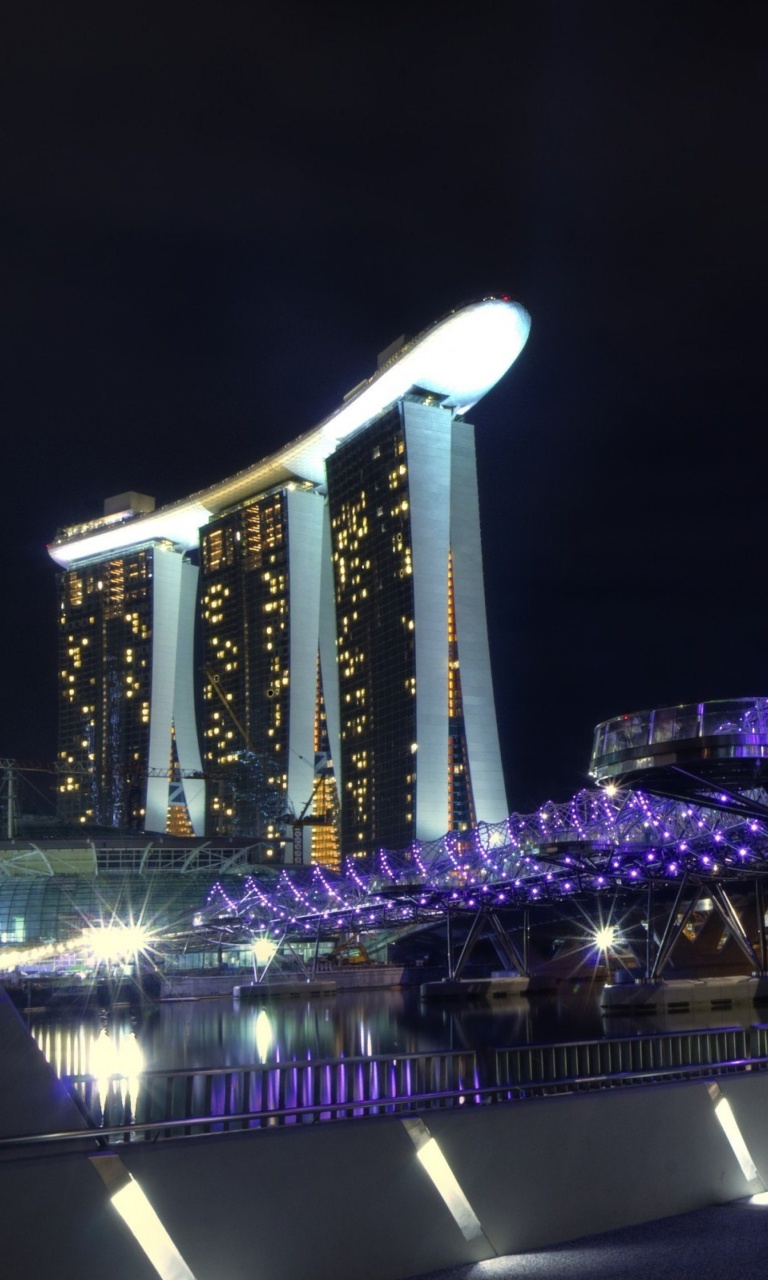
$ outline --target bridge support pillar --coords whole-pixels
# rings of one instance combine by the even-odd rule
[[[748,938],[742,922],[722,884],[718,882],[712,882],[711,889],[713,900],[724,921],[729,928],[735,941],[746,957],[755,971],[761,972],[761,962],[754,950]]]
[[[755,881],[757,922],[758,928],[758,938],[760,965],[760,973],[763,977],[768,970],[768,961],[766,950],[765,907],[764,891],[762,878],[758,876]]]
[[[688,880],[687,871],[681,881],[674,901],[668,916],[656,954],[646,979],[651,982],[658,980],[674,947],[688,922],[700,895],[699,887],[695,885],[691,899],[685,911],[680,914],[680,908],[683,901]],[[648,920],[649,930],[653,927]]]
[[[484,908],[480,907],[471,925],[454,970],[453,977],[458,980],[473,950],[483,931],[485,920]]]
[[[653,954],[653,882],[649,880],[647,888],[646,929],[646,952],[645,975],[648,980],[651,974]]]
[[[476,944],[482,936],[488,935],[493,943],[500,960],[506,969],[515,969],[520,976],[528,976],[527,918],[524,927],[523,955],[522,956],[504,928],[496,912],[480,906],[473,921],[453,973],[448,976],[458,980]],[[452,953],[452,945],[449,950],[449,957]]]

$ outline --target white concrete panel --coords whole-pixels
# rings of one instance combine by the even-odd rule
[[[490,1242],[466,1241],[422,1167],[401,1120],[395,1117],[261,1131],[201,1141],[133,1143],[119,1150],[123,1160],[146,1191],[195,1274],[276,1280],[310,1277],[314,1280],[397,1280],[499,1254],[514,1253],[736,1199],[750,1191],[719,1125],[703,1080],[671,1085],[429,1112],[424,1118]],[[763,1074],[719,1079],[725,1095],[739,1091],[733,1103],[750,1144],[768,1128],[768,1079]],[[301,1203],[303,1230],[296,1230],[296,1203]],[[291,1184],[295,1195],[285,1198],[285,1183]]]
[[[110,1280],[158,1280],[158,1274],[110,1203],[109,1193],[86,1154],[60,1153],[42,1163],[39,1158],[0,1163],[0,1198],[4,1207],[0,1219],[0,1249],[3,1259],[3,1274],[10,1280],[44,1277],[59,1280],[99,1280],[108,1273]],[[99,1152],[94,1143],[91,1154]]]
[[[716,1117],[705,1080],[601,1092],[587,1095],[525,1101],[473,1110],[472,1114],[430,1115],[428,1123],[488,1235],[500,1253],[514,1253],[728,1201],[751,1191]],[[739,1120],[751,1146],[754,1127],[765,1128],[764,1111],[768,1080],[757,1078],[739,1099]],[[717,1080],[727,1097],[731,1090],[731,1078]]]
[[[186,560],[182,561],[178,621],[174,705],[173,716],[179,765],[182,772],[203,772],[195,712],[195,678],[194,655],[195,618],[199,568]],[[194,834],[201,837],[205,834],[205,782],[201,779],[184,778],[183,785],[187,807]]]
[[[454,422],[452,430],[451,485],[451,542],[454,584],[454,601],[462,694],[470,776],[477,820],[492,823],[502,821],[509,813],[503,776],[494,701],[486,618],[474,436],[474,429],[470,424]]]
[[[340,711],[337,654],[337,635],[329,504],[324,501],[322,544],[319,639],[322,679],[329,743],[338,795],[341,796],[342,780],[342,760],[340,738]]]
[[[188,1143],[130,1144],[120,1155],[147,1194],[198,1280],[398,1280],[446,1266],[473,1262],[489,1255],[477,1241],[466,1241],[421,1164],[401,1120],[393,1118],[382,1123],[358,1122],[293,1127]],[[299,1194],[284,1195],[288,1185]]]
[[[751,1191],[717,1119],[705,1078],[667,1084],[427,1111],[423,1119],[483,1229],[485,1240],[467,1241],[423,1167],[399,1116],[269,1128],[206,1137],[121,1144],[113,1149],[138,1182],[195,1275],[240,1280],[397,1280],[498,1255],[512,1254],[738,1199]],[[13,1133],[73,1128],[76,1142],[0,1151],[0,1248],[7,1274],[101,1280],[107,1256],[110,1276],[138,1280],[150,1275],[129,1235],[122,1230],[89,1158],[95,1153],[94,1136],[80,1137],[81,1120],[24,1030],[20,1017],[0,998],[1,1082],[10,1092],[8,1129]],[[768,1072],[756,1070],[718,1077],[764,1183],[768,1182]],[[487,1267],[487,1274],[530,1274],[535,1258]],[[716,1274],[710,1269],[692,1269],[678,1249],[664,1275]],[[600,1275],[617,1275],[610,1240],[604,1241]],[[753,1266],[739,1272],[745,1277],[764,1273],[759,1244]]]
[[[314,491],[287,490],[289,570],[290,679],[288,777],[288,797],[297,817],[310,798],[314,784],[314,727],[320,612],[320,598],[324,499]],[[310,861],[309,830],[304,845],[304,861]]]
[[[57,1078],[55,1073],[32,1038],[19,1010],[15,1008],[4,988],[0,986],[0,1093],[3,1102],[0,1108],[0,1140],[19,1134],[39,1134],[89,1129],[79,1109]]]
[[[416,669],[416,731],[418,748],[416,759],[416,836],[423,841],[439,838],[446,832],[449,821],[448,767],[448,577],[451,446],[451,412],[442,408],[407,401],[403,404],[408,472],[413,566]]]
[[[176,681],[176,663],[181,583],[182,556],[177,552],[156,546],[153,551],[153,622],[149,752],[148,769],[160,771],[161,776],[147,778],[144,828],[151,832],[164,832],[166,827],[169,787],[168,771],[170,759],[174,696]]]

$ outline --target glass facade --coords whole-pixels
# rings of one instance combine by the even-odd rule
[[[363,431],[343,443],[327,460],[336,614],[342,768],[341,817],[345,855],[362,856],[379,847],[403,848],[415,837],[415,698],[416,694],[412,560],[407,455],[402,409],[399,404]]]
[[[725,760],[742,761],[746,777],[756,767],[754,763],[768,757],[768,698],[743,698],[681,705],[619,716],[598,725],[595,730],[590,769],[591,776],[601,782],[640,770],[679,763],[678,758],[687,759],[689,767],[695,764],[694,773],[722,770]],[[735,777],[739,770],[738,763],[728,766]]]
[[[164,931],[177,928],[190,929],[194,916],[204,908],[214,877],[202,875],[161,874],[141,876],[130,873],[103,877],[58,876],[29,878],[16,876],[0,882],[0,944],[19,945],[66,941],[80,933],[90,924],[108,923],[117,918],[123,923],[142,920],[151,930]]]
[[[449,784],[449,826],[452,831],[463,831],[474,825],[476,820],[471,783],[464,718],[456,622],[452,557],[449,558],[448,589],[448,641],[449,645],[448,678]]]
[[[152,586],[154,549],[148,545],[112,559],[87,563],[59,575],[59,704],[58,785],[60,814],[66,822],[129,829],[142,829],[149,741],[152,655]]]
[[[340,871],[342,862],[340,820],[337,785],[331,757],[320,664],[318,659],[315,710],[314,743],[317,778],[312,799],[312,812],[315,822],[311,829],[311,844],[312,862],[321,864],[335,871]]]
[[[337,870],[346,856],[366,859],[378,849],[400,849],[507,811],[495,728],[485,621],[473,430],[433,395],[416,390],[339,442],[323,462],[326,483],[287,478],[216,513],[199,528],[199,558],[162,539],[105,559],[80,562],[60,575],[60,722],[58,791],[62,819],[84,826],[251,840],[277,863],[317,862]]]
[[[201,837],[244,836],[279,860],[340,865],[342,854],[366,858],[378,848],[399,848],[472,825],[475,815],[496,823],[507,813],[493,703],[483,588],[474,434],[462,416],[507,369],[528,337],[529,317],[509,300],[488,298],[458,310],[388,355],[375,375],[361,383],[325,421],[270,456],[205,490],[158,509],[147,495],[125,492],[105,501],[104,514],[59,531],[49,551],[61,567],[59,793],[61,818],[79,826]]]
[[[202,722],[204,768],[209,777],[208,828],[209,834],[247,834],[275,840],[276,852],[287,788],[290,680],[289,649],[288,517],[285,490],[259,497],[216,519],[202,531],[200,611],[203,655]]]
[[[212,521],[202,532],[201,543],[202,724],[204,765],[208,780],[208,832],[212,835],[256,836],[278,857],[301,861],[304,842],[303,826],[298,824],[293,841],[283,848],[288,833],[291,701],[291,635],[291,557],[305,554],[302,545],[292,547],[289,490],[283,488],[247,501]],[[317,661],[313,741],[308,742],[321,769],[302,820],[311,827],[311,859],[336,868],[340,860],[335,794],[319,665]]]
[[[188,838],[194,835],[185,796],[183,777],[179,762],[175,731],[172,727],[169,769],[169,791],[165,830],[167,834],[182,838]]]

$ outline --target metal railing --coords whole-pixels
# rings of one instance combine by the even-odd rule
[[[612,1087],[629,1084],[658,1083],[670,1080],[768,1067],[768,1026],[760,1024],[745,1029],[740,1027],[641,1035],[618,1038],[510,1048],[495,1051],[495,1075],[499,1092],[504,1097],[529,1097],[587,1088]]]
[[[137,1136],[167,1136],[351,1118],[450,1105],[478,1090],[476,1053],[460,1051],[263,1063],[236,1067],[146,1072],[133,1078],[117,1075],[97,1079],[90,1075],[65,1076],[65,1083],[92,1124],[101,1129],[127,1130]]]
[[[227,1132],[472,1105],[768,1069],[768,1024],[746,1028],[730,1028],[463,1052],[444,1052],[266,1063],[235,1067],[146,1072],[134,1078],[116,1075],[100,1079],[85,1074],[63,1077],[92,1129],[105,1141],[132,1141]]]

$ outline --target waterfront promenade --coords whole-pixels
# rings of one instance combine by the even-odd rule
[[[497,1258],[470,1265],[423,1274],[411,1280],[762,1280],[766,1273],[765,1253],[768,1242],[768,1206],[740,1200],[732,1203],[699,1210],[561,1244],[554,1247]]]
[[[7,1000],[0,997],[0,1197],[0,1246],[10,1277],[55,1273],[65,1280],[100,1280],[106,1264],[115,1280],[148,1280],[156,1274],[116,1211],[116,1187],[140,1187],[188,1268],[171,1274],[202,1280],[399,1280],[440,1274],[468,1280],[531,1275],[550,1280],[634,1276],[640,1259],[644,1276],[727,1276],[715,1249],[693,1252],[698,1230],[718,1232],[721,1223],[738,1238],[740,1278],[759,1274],[748,1262],[760,1259],[765,1209],[737,1202],[764,1188],[768,1170],[768,1070],[761,1029],[701,1032],[698,1061],[689,1058],[695,1036],[661,1038],[675,1053],[653,1051],[653,1062],[628,1065],[632,1079],[616,1080],[628,1063],[615,1060],[616,1040],[588,1050],[593,1077],[613,1072],[613,1080],[592,1079],[583,1093],[554,1045],[530,1061],[551,1064],[557,1076],[530,1088],[492,1089],[488,1099],[473,1078],[426,1091],[422,1081],[405,1096],[382,1096],[372,1105],[342,1103],[350,1118],[323,1120],[339,1099],[323,1097],[311,1122],[314,1100],[298,1096],[287,1113],[231,1114],[241,1097],[227,1082],[224,1110],[179,1126],[147,1121],[143,1140],[122,1123],[109,1134],[87,1117],[51,1070]],[[716,1112],[726,1100],[750,1150],[741,1161]],[[506,1054],[499,1059],[510,1077],[519,1074]],[[447,1187],[438,1170],[441,1158],[450,1171]]]

